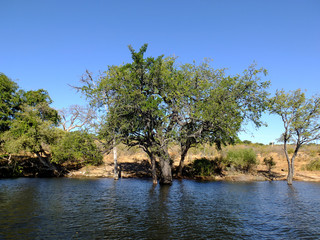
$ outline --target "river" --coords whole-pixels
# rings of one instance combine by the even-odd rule
[[[102,179],[34,178],[0,179],[0,239],[152,239],[320,239],[320,183],[294,182],[294,186],[289,186],[284,182],[263,182],[241,183],[219,182],[200,182],[188,180],[174,181],[172,186],[153,186],[151,180],[135,179],[121,179],[117,181],[110,179]]]

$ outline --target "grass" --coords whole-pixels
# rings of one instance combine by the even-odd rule
[[[305,167],[306,170],[311,171],[320,171],[320,159],[318,158],[311,160]]]
[[[226,158],[226,162],[228,166],[233,167],[237,170],[248,172],[252,170],[254,166],[256,166],[258,162],[257,161],[256,153],[255,152],[252,148],[235,148],[227,151]]]

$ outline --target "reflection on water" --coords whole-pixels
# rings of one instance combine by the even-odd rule
[[[319,238],[320,228],[320,184],[314,183],[295,182],[293,187],[283,182],[230,183],[222,182],[215,182],[203,183],[185,180],[181,181],[175,181],[171,187],[153,186],[151,180],[123,179],[116,181],[109,179],[21,179],[0,180],[0,239],[298,239],[314,239]]]

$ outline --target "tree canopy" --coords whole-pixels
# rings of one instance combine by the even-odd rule
[[[21,92],[18,91],[18,86],[17,84],[2,73],[0,73],[0,133],[1,133],[9,129],[10,121],[14,119],[14,117],[15,113],[19,110],[20,104],[21,99],[20,98]]]

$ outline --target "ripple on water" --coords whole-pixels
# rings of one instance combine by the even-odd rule
[[[109,179],[82,180],[76,179],[13,179],[0,181],[0,239],[141,239],[298,239],[302,238],[313,239],[319,238],[320,228],[320,211],[318,207],[320,200],[320,184],[314,183],[295,182],[292,188],[284,182],[232,183],[222,182],[212,182],[204,183],[186,180],[180,181],[175,181],[171,187],[153,186],[151,180],[129,179],[123,179],[116,181]]]

